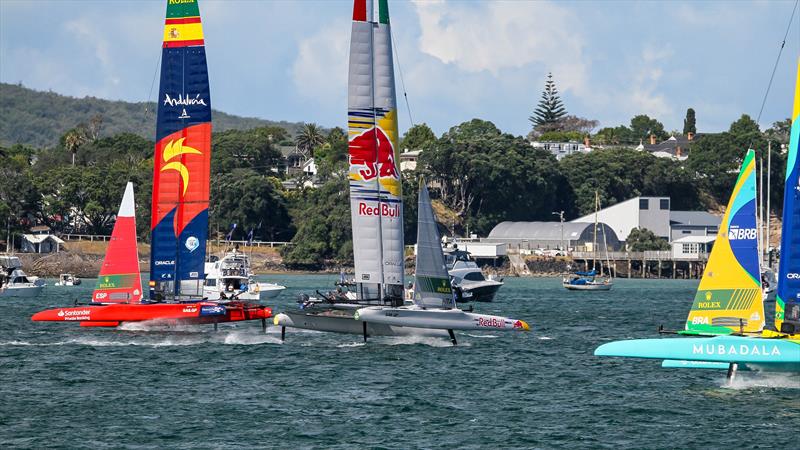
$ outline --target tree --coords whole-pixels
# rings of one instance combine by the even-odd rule
[[[696,176],[703,189],[710,193],[715,202],[722,205],[727,204],[729,198],[747,149],[753,148],[761,152],[767,149],[767,144],[757,124],[747,115],[742,115],[740,119],[732,123],[728,131],[705,136],[692,146],[692,150],[687,161],[687,166]],[[780,163],[776,159],[773,152],[773,163]],[[777,191],[783,191],[782,187],[778,187]],[[782,178],[773,176],[773,180]]]
[[[352,264],[353,256],[350,204],[348,195],[349,183],[347,177],[330,181],[318,189],[301,191],[291,212],[293,220],[297,225],[297,232],[292,239],[292,245],[284,247],[281,252],[285,263],[288,267],[302,269],[319,269],[331,264]]]
[[[348,165],[349,145],[345,131],[339,127],[334,127],[327,135],[326,142],[317,148],[315,152],[315,160],[318,168],[317,175],[321,181],[326,181],[332,176],[338,174],[342,176],[346,176]]]
[[[535,130],[548,131],[540,128],[554,125],[560,119],[566,115],[566,111],[558,94],[558,91],[552,78],[552,73],[549,73],[547,78],[540,102],[529,119]]]
[[[667,134],[662,123],[655,119],[651,119],[648,115],[637,115],[631,119],[630,127],[631,133],[629,137],[629,143],[638,143],[638,139],[648,139],[650,135],[655,135],[658,140],[663,140],[669,137]],[[630,142],[631,138],[634,142]]]
[[[420,155],[420,166],[424,166],[430,181],[437,181],[440,187],[434,195],[439,194],[441,201],[477,234],[486,234],[501,220],[548,220],[553,209],[571,210],[571,192],[562,188],[567,184],[553,155],[542,149],[533,149],[525,139],[502,133],[490,122],[475,119],[453,127]]]
[[[66,133],[63,137],[63,142],[64,146],[72,155],[72,165],[75,166],[75,157],[77,152],[81,145],[88,141],[88,136],[81,127],[77,127],[72,129]]]
[[[261,175],[251,169],[236,169],[232,173],[219,177],[211,177],[211,222],[219,225],[218,229],[226,229],[231,223],[236,223],[243,239],[252,228],[256,239],[275,241],[284,241],[290,239],[294,232],[288,208],[288,202],[279,181],[275,178]]]
[[[791,127],[792,123],[790,118],[786,118],[785,120],[774,122],[771,128],[765,131],[765,138],[781,145],[788,145],[791,132]]]
[[[436,136],[428,125],[424,123],[415,125],[408,129],[401,139],[400,146],[401,151],[410,150],[421,150],[427,145],[436,141]]]
[[[212,137],[212,154],[211,169],[213,174],[226,173],[239,168],[246,168],[262,171],[267,169],[279,167],[283,162],[283,157],[274,142],[282,130],[271,127],[262,127],[244,131],[238,130],[230,130],[214,133]]]
[[[628,250],[634,252],[654,251],[663,250],[669,250],[669,243],[664,239],[657,236],[650,230],[646,228],[633,228],[629,234],[626,242]]]
[[[691,173],[683,169],[680,162],[657,157],[647,152],[641,152],[630,149],[603,149],[584,154],[578,153],[568,156],[561,160],[560,167],[574,195],[578,214],[583,215],[593,212],[595,191],[599,192],[602,206],[607,207],[640,195],[668,196],[676,200],[673,203],[687,209],[696,209],[700,207],[700,196]]]
[[[325,138],[319,126],[314,123],[304,124],[303,127],[296,137],[295,142],[299,150],[309,157],[313,156],[313,153],[316,148],[324,143]]]
[[[686,113],[686,117],[684,120],[683,134],[687,136],[689,132],[690,133],[696,134],[696,123],[695,112],[693,108],[688,108]]]
[[[556,124],[558,131],[579,133],[583,135],[587,135],[591,133],[591,131],[599,125],[599,121],[584,118],[571,115],[567,115],[557,120]]]

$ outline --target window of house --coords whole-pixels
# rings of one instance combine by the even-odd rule
[[[681,233],[684,234],[690,234],[691,232],[691,230],[682,230]]]
[[[649,200],[647,199],[640,199],[640,201],[639,205],[640,209],[645,210],[649,209]]]
[[[663,210],[668,210],[670,209],[669,200],[670,199],[660,199],[660,209]]]

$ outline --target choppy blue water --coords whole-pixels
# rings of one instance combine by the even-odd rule
[[[661,369],[660,362],[593,357],[593,350],[602,343],[617,339],[655,336],[657,326],[681,327],[697,284],[690,281],[619,280],[611,293],[566,292],[555,279],[508,279],[494,303],[475,305],[479,311],[526,319],[533,327],[533,333],[459,333],[459,347],[439,339],[375,337],[363,346],[361,337],[289,330],[282,345],[276,327],[262,335],[259,323],[227,324],[216,333],[208,326],[158,332],[139,326],[123,329],[82,329],[71,324],[29,322],[30,315],[43,308],[70,304],[76,297],[88,298],[94,279],[74,288],[48,286],[43,296],[33,299],[4,299],[0,321],[0,448],[258,448],[701,448],[795,448],[800,427],[800,375],[742,373],[732,388],[724,387],[724,372]],[[332,276],[267,276],[290,288],[272,303],[276,312],[293,307],[296,292],[330,288]]]

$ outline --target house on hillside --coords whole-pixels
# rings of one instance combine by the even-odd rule
[[[401,172],[407,170],[411,171],[415,171],[417,167],[417,162],[423,150],[414,150],[410,151],[406,148],[400,155],[400,164],[399,164]]]
[[[636,148],[636,150],[649,152],[655,156],[663,158],[669,158],[682,161],[687,159],[691,145],[695,143],[702,138],[703,134],[697,134],[689,132],[685,135],[673,136],[657,144],[655,135],[651,135],[648,144],[640,143]]]
[[[20,251],[27,253],[58,253],[65,242],[61,239],[54,235],[50,234],[50,228],[46,226],[35,226],[30,229],[30,233],[22,235]]]
[[[553,154],[558,161],[565,157],[575,153],[587,153],[593,151],[588,137],[586,137],[582,143],[577,141],[562,142],[540,141],[531,141],[531,147],[543,149]]]

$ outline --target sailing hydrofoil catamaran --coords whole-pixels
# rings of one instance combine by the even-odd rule
[[[116,326],[124,322],[151,320],[167,320],[171,322],[214,323],[261,319],[263,328],[271,314],[271,309],[259,304],[236,301],[225,303],[203,301],[205,247],[207,239],[211,137],[211,107],[204,39],[197,0],[168,0],[163,38],[155,152],[151,231],[150,298],[146,302],[142,297],[139,274],[132,184],[128,183],[91,305],[73,308],[61,308],[40,312],[33,316],[33,320],[78,321],[84,326]]]
[[[769,371],[800,372],[800,275],[800,206],[800,73],[799,60],[785,182],[781,251],[775,314],[775,330],[765,330],[763,298],[761,294],[760,269],[755,212],[754,150],[749,150],[743,164],[684,330],[681,334],[715,337],[629,340],[605,343],[595,350],[595,355],[663,359],[662,366],[677,368],[727,369],[730,382],[739,368]]]
[[[342,295],[329,295],[322,301],[300,303],[302,309],[275,315],[274,325],[282,326],[282,337],[287,327],[346,333],[362,334],[364,324],[354,320],[354,310],[366,306],[402,306],[404,301],[404,261],[403,210],[400,172],[398,164],[398,126],[390,26],[387,0],[379,0],[378,20],[374,21],[373,0],[354,0],[350,47],[348,103],[349,167],[350,199],[355,273],[355,299],[349,299]],[[441,335],[442,330],[409,329],[370,323],[368,333],[373,335],[426,334]]]
[[[396,307],[386,306],[365,307],[356,311],[355,318],[364,323],[363,331],[365,342],[367,338],[367,324],[379,324],[398,327],[417,327],[447,330],[454,345],[457,343],[454,330],[530,331],[527,322],[499,316],[479,314],[463,311],[457,307],[455,294],[447,268],[439,234],[427,187],[421,177],[419,186],[417,248],[415,284],[413,305]]]

